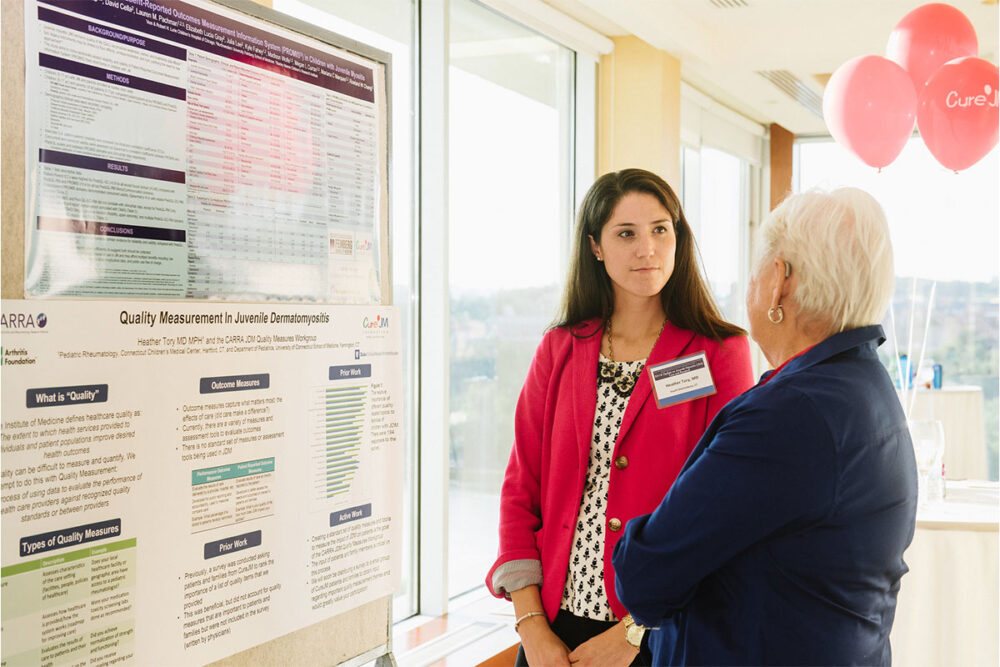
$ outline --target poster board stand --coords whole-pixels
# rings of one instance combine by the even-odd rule
[[[4,167],[0,176],[0,193],[2,245],[2,297],[6,300],[21,300],[28,296],[101,299],[99,293],[47,292],[36,285],[26,285],[26,265],[34,261],[25,253],[35,229],[25,227],[26,211],[38,203],[26,200],[26,175],[30,168],[25,163],[26,111],[37,101],[25,98],[25,78],[35,66],[34,62],[26,63],[25,9],[63,10],[57,1],[45,7],[40,3],[3,0],[2,9],[2,122],[0,126]],[[362,665],[374,660],[378,667],[396,666],[391,650],[392,596],[385,595],[273,639],[247,647],[210,663],[218,665],[311,665]],[[381,298],[376,303],[386,307],[391,304],[391,281],[388,224],[388,107],[390,100],[388,85],[389,55],[363,44],[332,34],[278,13],[259,4],[242,0],[226,0],[214,6],[241,13],[254,20],[319,41],[376,63],[377,84],[381,86],[379,138],[383,150],[377,159],[380,168],[377,195],[373,204],[377,215],[375,250],[379,271],[377,288]],[[245,310],[253,305],[252,291],[245,290],[230,296],[180,295],[174,297],[204,303],[233,297]],[[152,308],[170,307],[179,302],[152,301]],[[137,298],[134,294],[111,294],[115,298]],[[154,577],[157,573],[140,571],[139,577]],[[140,627],[139,632],[151,631]]]

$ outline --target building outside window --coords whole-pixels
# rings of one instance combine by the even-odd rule
[[[572,220],[572,164],[574,52],[472,1],[450,1],[449,138],[449,183],[450,383],[449,596],[454,596],[480,586],[496,554],[500,486],[513,440],[513,417],[516,401],[537,344],[556,313],[565,271],[566,245]]]
[[[745,297],[747,282],[749,243],[749,228],[751,216],[751,165],[745,160],[724,151],[705,146],[698,150],[685,146],[682,155],[682,185],[680,194],[685,213],[694,234],[701,256],[707,282],[720,309],[726,319],[746,328]]]

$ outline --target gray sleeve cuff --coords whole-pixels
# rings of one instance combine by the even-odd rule
[[[542,571],[540,559],[520,559],[510,561],[502,564],[493,572],[492,583],[493,590],[502,594],[509,599],[509,593],[531,585],[542,585]]]

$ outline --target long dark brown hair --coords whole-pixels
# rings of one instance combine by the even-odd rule
[[[648,171],[633,168],[605,174],[596,180],[583,199],[577,219],[573,253],[559,315],[552,327],[571,327],[593,318],[608,319],[614,311],[614,293],[611,281],[605,268],[592,253],[588,236],[600,241],[602,230],[620,201],[628,193],[644,193],[654,196],[671,216],[675,227],[676,245],[673,272],[660,294],[665,315],[676,326],[716,340],[746,333],[743,329],[724,320],[701,274],[698,252],[691,230],[675,193],[663,179]]]

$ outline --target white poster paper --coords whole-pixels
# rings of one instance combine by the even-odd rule
[[[400,328],[392,307],[111,302],[4,301],[2,307],[2,545],[2,664],[202,664],[238,652],[392,593],[399,583],[402,468]]]
[[[214,4],[192,0],[26,0],[26,295],[33,296],[133,297],[303,301],[370,304],[380,302],[380,196],[385,179],[385,102],[378,63]]]

